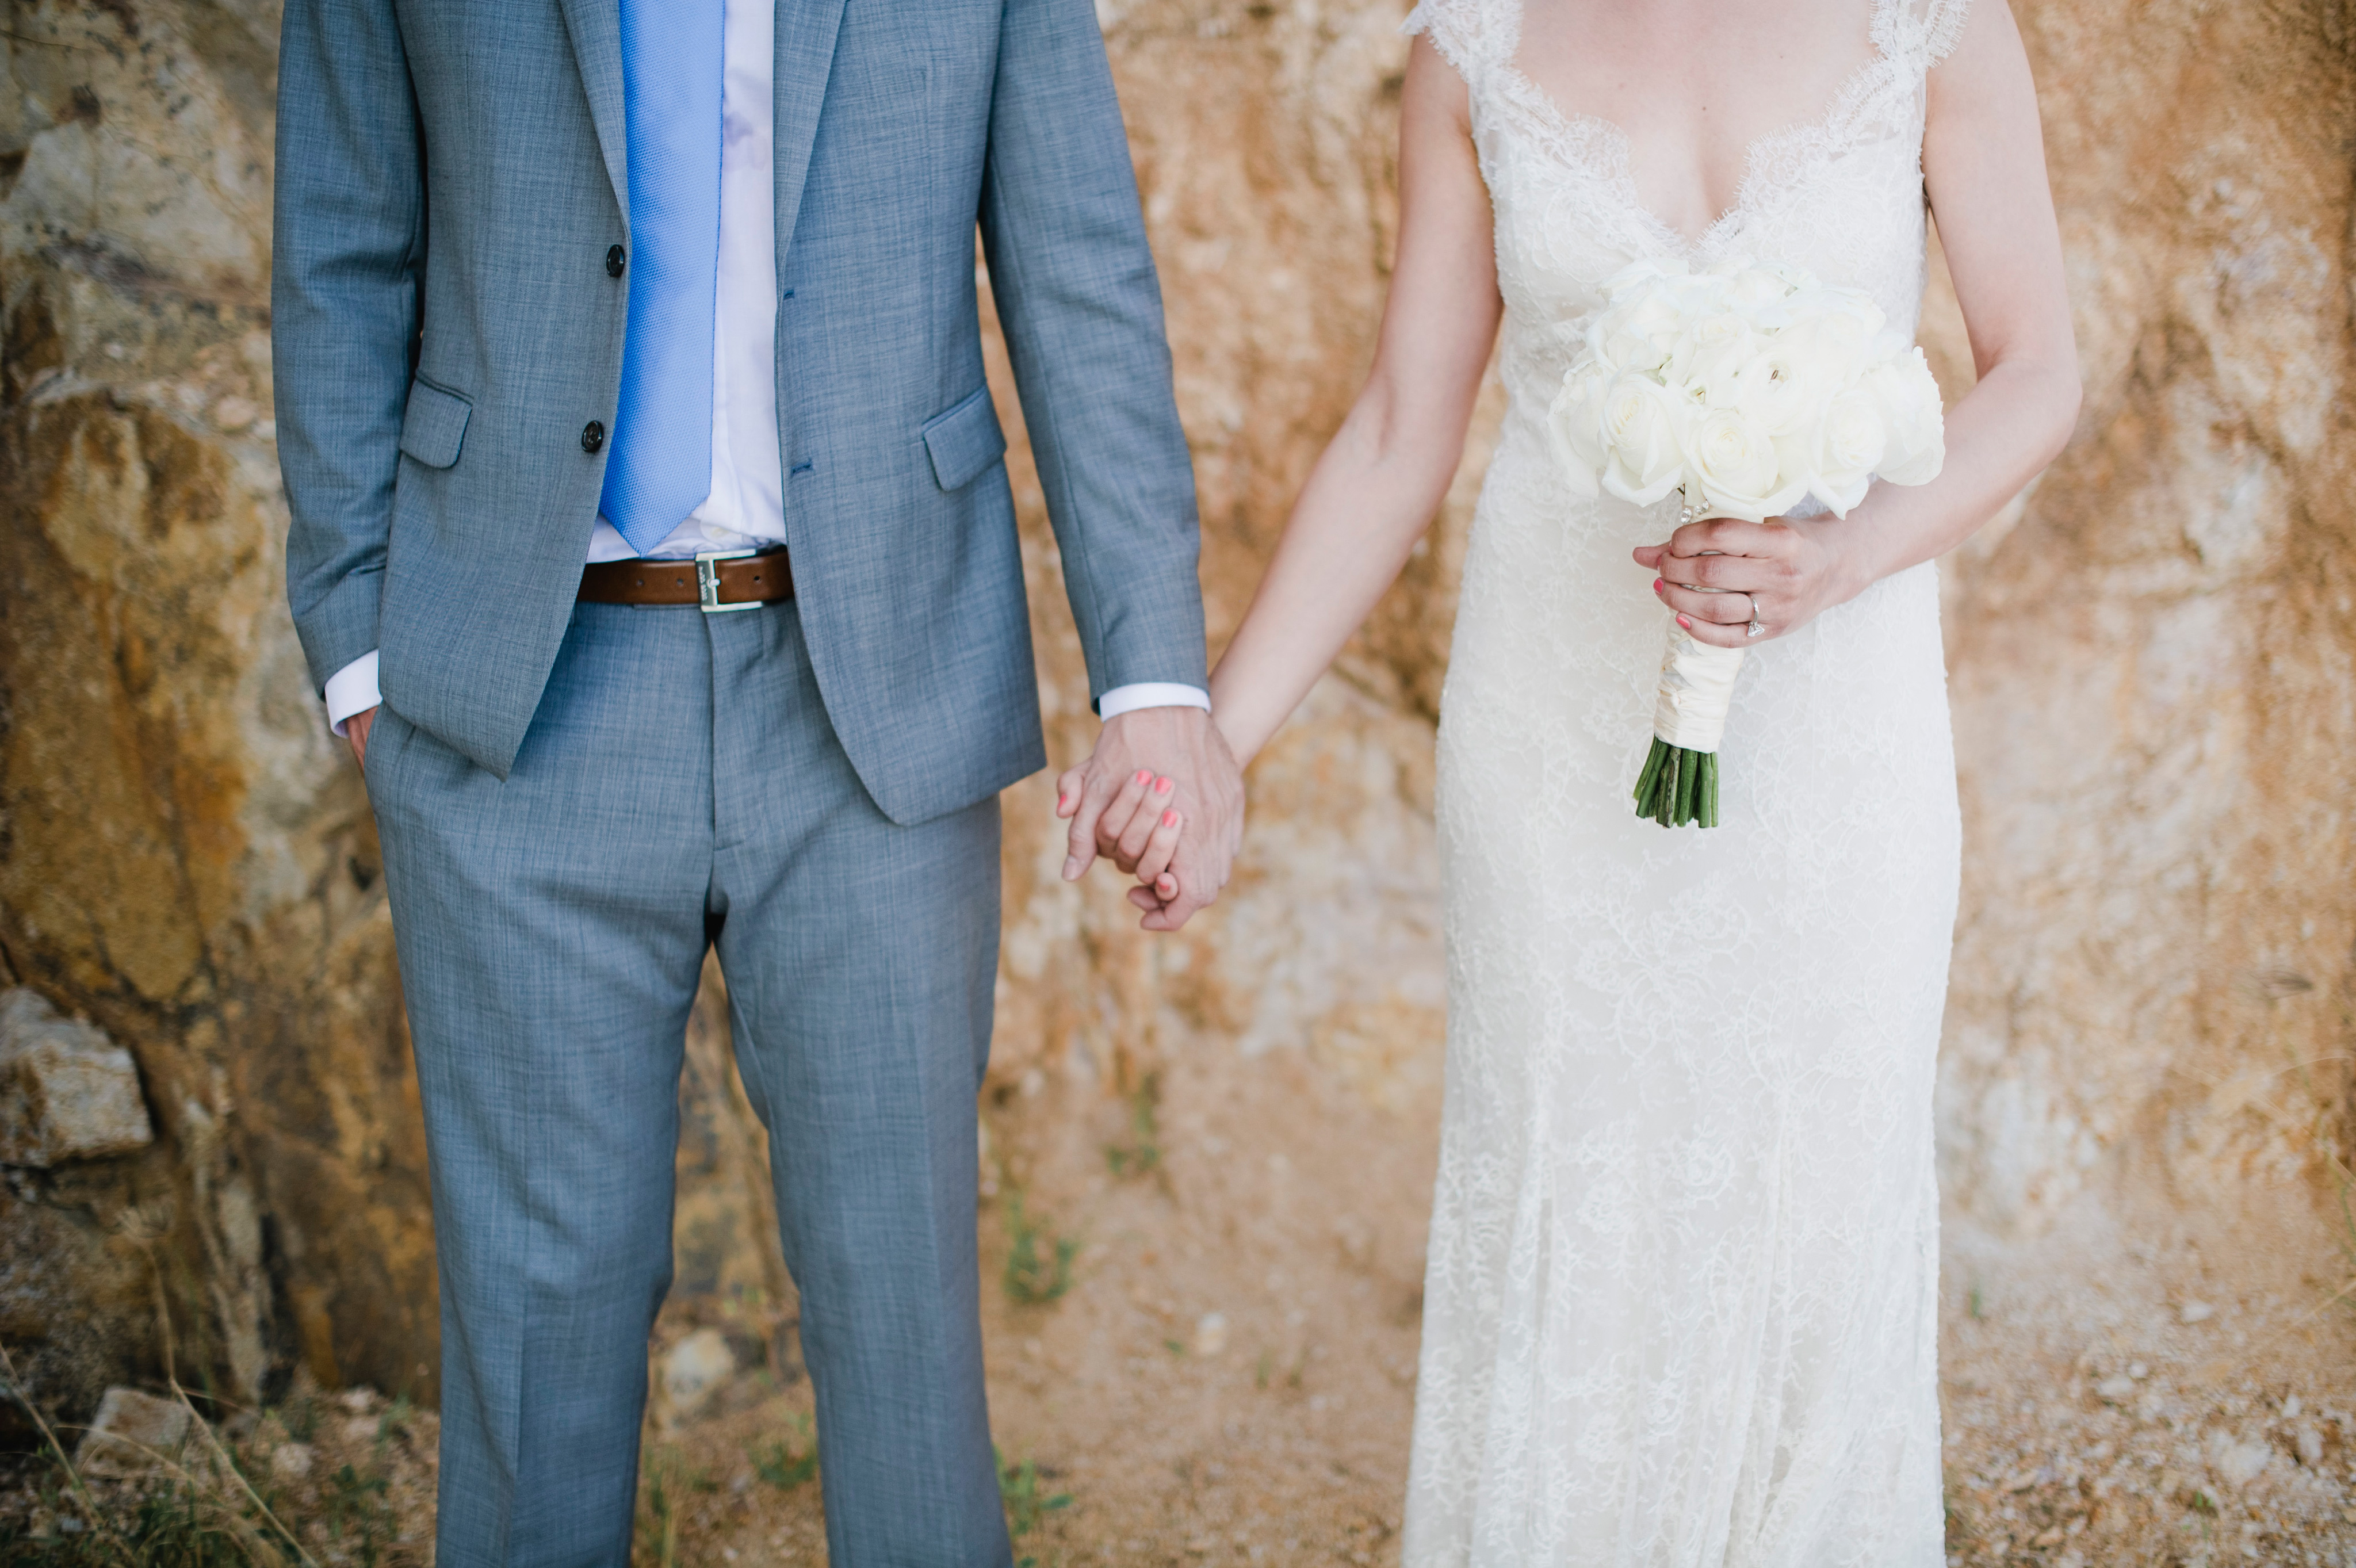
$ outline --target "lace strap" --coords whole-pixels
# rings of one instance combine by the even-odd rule
[[[1908,61],[1925,73],[1950,54],[1960,40],[1971,0],[1877,0],[1875,30],[1878,42],[1889,57]]]
[[[1404,35],[1424,34],[1469,86],[1477,84],[1499,58],[1500,33],[1504,34],[1503,53],[1509,58],[1513,48],[1510,21],[1493,14],[1498,7],[1483,0],[1419,0],[1399,28]]]

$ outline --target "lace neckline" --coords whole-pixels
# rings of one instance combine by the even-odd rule
[[[1694,236],[1660,217],[1643,198],[1633,177],[1633,140],[1623,127],[1607,117],[1563,109],[1549,91],[1522,70],[1518,62],[1523,0],[1507,0],[1500,8],[1501,32],[1494,58],[1495,78],[1519,105],[1568,143],[1583,132],[1611,149],[1610,174],[1629,210],[1663,248],[1678,256],[1693,259],[1708,252],[1721,234],[1740,224],[1762,189],[1771,159],[1798,145],[1817,140],[1834,140],[1894,76],[1901,59],[1893,25],[1903,0],[1873,0],[1869,33],[1873,52],[1844,79],[1817,115],[1759,134],[1743,148],[1743,171],[1731,201]]]

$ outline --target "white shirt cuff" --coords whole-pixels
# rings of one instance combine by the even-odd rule
[[[346,720],[381,703],[379,683],[379,650],[371,650],[336,672],[326,683],[324,695],[331,729],[338,737],[346,735]]]
[[[1190,706],[1210,711],[1211,703],[1207,693],[1191,685],[1158,682],[1140,682],[1109,689],[1098,699],[1098,709],[1100,719],[1108,721],[1124,713],[1151,707]]]

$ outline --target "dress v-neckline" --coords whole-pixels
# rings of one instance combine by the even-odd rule
[[[1633,137],[1616,122],[1602,116],[1563,109],[1551,93],[1518,65],[1524,6],[1520,0],[1511,0],[1512,30],[1497,71],[1533,109],[1567,130],[1582,126],[1610,140],[1617,156],[1612,172],[1630,210],[1673,252],[1689,260],[1707,252],[1719,235],[1743,219],[1760,184],[1761,154],[1775,145],[1828,130],[1865,94],[1876,75],[1887,71],[1894,61],[1885,34],[1886,13],[1897,0],[1872,0],[1869,21],[1869,57],[1846,75],[1817,115],[1758,134],[1744,145],[1741,174],[1731,201],[1694,237],[1658,215],[1643,198],[1634,178]]]

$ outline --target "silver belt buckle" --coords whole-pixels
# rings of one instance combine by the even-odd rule
[[[747,549],[699,553],[695,557],[700,611],[708,614],[761,608],[765,601],[755,599],[726,604],[720,602],[720,578],[718,564],[726,561],[749,558],[764,553],[760,549]]]

